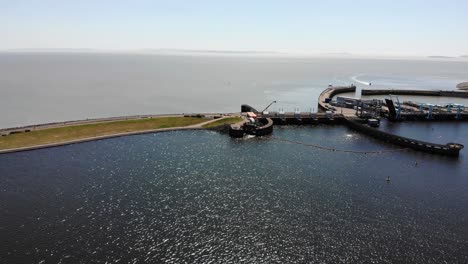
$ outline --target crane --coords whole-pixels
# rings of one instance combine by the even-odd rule
[[[274,101],[272,101],[266,108],[261,111],[263,113],[273,104],[277,102],[276,100]]]
[[[398,121],[401,117],[401,112],[402,108],[400,103],[399,98],[396,94],[395,96],[397,105],[396,114],[396,118]],[[390,98],[393,102],[393,96],[394,95],[390,94]]]

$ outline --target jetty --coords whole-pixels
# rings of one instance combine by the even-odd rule
[[[260,118],[257,114],[259,112],[249,106],[245,106],[250,108],[247,110],[254,110],[245,113],[244,117],[245,117],[243,121],[230,125],[229,130],[229,134],[231,137],[240,138],[246,135],[261,136],[270,135],[273,131],[273,120],[270,118],[261,116]],[[248,108],[243,108],[244,111]]]
[[[334,87],[330,85],[320,94],[318,102],[318,107],[319,111],[324,111],[322,112],[330,111],[339,113],[345,116],[352,117],[356,116],[355,111],[356,110],[343,107],[335,106],[331,105],[333,97],[339,94],[346,93],[355,92],[357,87],[353,85],[349,86],[344,86]]]
[[[432,143],[414,139],[409,138],[398,135],[393,134],[371,127],[361,123],[360,120],[354,120],[350,118],[344,120],[347,126],[357,131],[372,137],[383,141],[415,150],[434,154],[438,154],[452,156],[459,156],[459,151],[465,147],[461,144],[455,143],[440,144]]]
[[[464,91],[460,91],[438,90],[411,90],[391,89],[364,89],[361,91],[361,95],[403,95],[426,96],[445,97],[468,98],[468,92]]]
[[[241,111],[245,117],[245,121],[230,127],[230,136],[235,137],[241,137],[248,134],[263,136],[273,133],[273,125],[305,125],[328,124],[345,125],[354,130],[382,141],[404,147],[404,149],[411,149],[428,153],[452,156],[459,156],[460,151],[465,147],[461,144],[450,142],[443,145],[405,137],[386,132],[378,129],[381,118],[386,118],[391,121],[445,121],[449,120],[458,121],[468,120],[468,114],[461,105],[448,105],[447,109],[435,111],[430,104],[424,106],[410,103],[403,104],[392,99],[364,99],[339,95],[345,93],[356,93],[355,85],[334,87],[330,85],[320,94],[318,102],[318,112],[301,112],[297,110],[293,112],[279,111],[275,112],[259,111],[253,107],[245,104],[241,106]],[[468,92],[420,90],[363,90],[363,95],[408,95],[441,96],[451,97],[468,98]],[[455,114],[451,111],[456,108]]]
[[[424,122],[445,121],[459,122],[468,120],[468,114],[463,105],[450,103],[442,106],[412,102],[399,102],[397,95],[443,96],[450,97],[468,98],[468,92],[452,91],[420,90],[394,90],[390,89],[372,90],[363,90],[363,95],[386,95],[391,98],[379,99],[366,99],[347,96],[341,94],[356,92],[356,85],[335,87],[330,85],[320,94],[317,107],[318,112],[301,112],[298,108],[291,112],[266,110],[276,101],[271,102],[264,110],[260,111],[249,105],[245,104],[241,105],[241,113],[224,114],[220,113],[208,114],[148,115],[70,121],[4,129],[0,129],[0,154],[72,144],[121,136],[182,130],[208,129],[212,126],[216,127],[223,126],[222,131],[229,130],[229,135],[236,138],[251,135],[260,137],[267,136],[273,133],[274,126],[289,125],[315,125],[319,124],[340,125],[345,125],[352,129],[371,137],[409,149],[442,155],[457,156],[464,147],[462,144],[450,142],[445,144],[438,144],[409,138],[379,130],[380,119],[385,118],[392,122],[426,121]]]
[[[407,105],[405,109],[403,104],[399,102],[398,97],[396,103],[392,98],[393,95],[443,96],[447,97],[468,98],[468,92],[432,90],[405,90],[383,89],[362,90],[362,95],[388,95],[390,98],[384,100],[370,99],[357,99],[351,98],[349,104],[338,103],[339,100],[333,101],[333,97],[343,93],[356,92],[356,86],[349,87],[329,87],[321,93],[319,101],[319,109],[323,111],[333,111],[344,112],[344,124],[357,131],[372,137],[383,141],[415,150],[429,153],[453,156],[459,156],[459,151],[465,147],[462,144],[449,142],[443,145],[409,138],[389,133],[370,126],[370,119],[386,118],[392,121],[445,121],[449,120],[460,121],[468,120],[468,113],[464,113],[462,105],[457,105],[457,113],[451,112],[454,107],[451,105],[446,106],[446,111],[433,111],[433,106],[430,104],[426,112],[422,105]],[[351,110],[347,107],[353,107]]]
[[[431,104],[426,110],[420,105],[410,104],[405,107],[397,100],[395,103],[391,95],[443,96],[447,97],[468,98],[468,92],[432,90],[414,90],[374,89],[362,90],[362,95],[389,95],[390,99],[381,100],[371,99],[351,99],[351,104],[340,104],[333,101],[333,97],[343,93],[356,92],[356,86],[334,88],[330,86],[320,94],[318,106],[320,111],[334,111],[346,114],[343,115],[344,124],[357,131],[372,137],[383,141],[415,150],[429,153],[453,156],[459,156],[459,151],[465,147],[461,144],[449,142],[443,145],[409,138],[393,134],[380,130],[369,125],[369,120],[377,118],[386,118],[392,121],[440,121],[445,120],[463,121],[468,120],[468,113],[464,113],[461,105],[458,105],[456,113],[452,113],[452,105],[447,106],[446,111],[440,111],[434,112]],[[351,109],[347,107],[354,107]]]

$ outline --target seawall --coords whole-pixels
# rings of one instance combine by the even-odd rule
[[[331,109],[330,105],[325,101],[328,100],[334,97],[335,95],[343,93],[355,92],[356,90],[356,86],[351,85],[353,86],[339,87],[329,87],[323,91],[322,92],[319,97],[318,104],[318,111],[324,112],[326,111],[330,111]]]
[[[232,137],[236,138],[240,138],[244,136],[245,134],[249,134],[257,136],[263,136],[267,135],[272,134],[274,122],[271,118],[263,117],[259,117],[258,120],[261,125],[250,125],[246,126],[247,121],[245,120],[242,122],[235,124],[230,125],[229,128],[229,135]]]
[[[433,90],[410,90],[388,89],[363,89],[361,93],[361,95],[391,95],[389,94],[396,95],[406,95],[429,96],[436,96],[449,97],[468,98],[468,92],[458,91]]]
[[[453,156],[459,156],[459,151],[465,147],[461,144],[453,143],[448,143],[444,145],[440,144],[426,142],[397,135],[385,132],[362,124],[355,120],[350,119],[346,119],[345,123],[349,127],[355,130],[380,140],[390,143],[409,148],[414,150],[444,155]]]

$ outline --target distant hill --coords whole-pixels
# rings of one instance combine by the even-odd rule
[[[459,83],[456,87],[461,90],[468,90],[468,82],[461,82],[463,83]]]
[[[322,53],[322,55],[329,56],[350,56],[354,55],[352,53],[344,52],[332,52],[328,53]]]
[[[454,59],[455,57],[446,56],[434,55],[432,56],[427,56],[427,58],[431,58],[446,59]]]
[[[19,48],[15,49],[10,49],[4,50],[2,51],[11,52],[31,52],[38,53],[42,52],[47,53],[51,53],[55,52],[60,53],[72,53],[77,52],[75,53],[86,52],[98,52],[100,51],[96,49],[86,48]]]
[[[194,54],[217,55],[215,54],[224,55],[228,54],[233,55],[273,55],[284,54],[284,53],[273,51],[247,51],[225,50],[202,50],[180,49],[141,49],[131,50],[133,49],[125,50],[114,50],[82,48],[21,48],[15,49],[0,50],[0,52],[38,52],[51,53],[55,52],[60,53],[81,53],[79,52],[88,53],[128,53],[128,52],[132,53],[136,52],[137,53],[146,53],[169,54]]]
[[[461,55],[460,58],[468,58],[468,55]]]
[[[272,51],[247,51],[225,50],[200,50],[180,49],[145,49],[140,51],[144,52],[165,53],[172,53],[193,54],[251,54],[249,55],[256,54],[281,54],[283,53]]]

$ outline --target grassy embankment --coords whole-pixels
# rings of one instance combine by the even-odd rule
[[[188,126],[197,124],[210,120],[205,118],[187,117],[163,117],[159,118],[153,118],[107,122],[62,127],[39,130],[0,137],[0,149],[7,149],[25,147],[70,141],[79,139],[110,135],[128,132],[132,132],[156,129]]]
[[[241,117],[229,117],[227,118],[226,118],[219,120],[203,125],[203,128],[212,128],[224,125],[232,124],[237,123],[243,120],[242,119]]]

